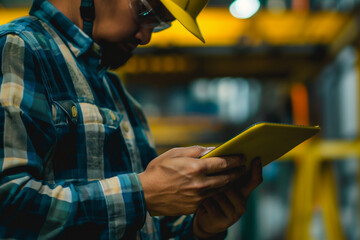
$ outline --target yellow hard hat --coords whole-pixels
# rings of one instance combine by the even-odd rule
[[[162,3],[175,18],[189,31],[198,38],[204,43],[206,43],[202,35],[197,23],[196,18],[201,11],[207,4],[209,0],[160,0]]]

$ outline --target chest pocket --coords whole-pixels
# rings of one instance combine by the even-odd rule
[[[108,143],[117,143],[121,142],[121,134],[120,125],[123,118],[122,114],[107,108],[102,108],[90,103],[76,103],[70,100],[63,101],[54,101],[53,106],[53,119],[57,133],[57,139],[55,159],[53,159],[53,166],[55,169],[55,178],[72,180],[75,179],[85,179],[90,180],[97,179],[101,179],[105,177],[105,169],[109,162],[109,156],[114,155],[110,149],[120,149],[113,146],[110,148]],[[74,170],[79,168],[81,171]]]

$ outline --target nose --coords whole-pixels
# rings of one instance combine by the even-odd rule
[[[149,43],[150,42],[153,30],[153,28],[144,26],[141,26],[135,35],[135,37],[139,40],[140,44],[141,45],[145,45]]]

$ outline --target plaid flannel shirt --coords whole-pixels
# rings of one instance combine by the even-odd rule
[[[89,239],[192,239],[191,224],[192,216],[168,217],[159,218],[151,217],[147,213],[142,189],[137,173],[142,172],[150,160],[156,157],[151,135],[144,116],[139,106],[125,90],[117,77],[104,69],[99,69],[101,50],[97,44],[46,0],[35,0],[28,16],[16,20],[0,27],[0,238],[25,239],[81,239],[85,237]]]

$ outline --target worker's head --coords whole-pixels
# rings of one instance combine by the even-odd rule
[[[113,68],[123,65],[130,57],[133,50],[139,45],[144,45],[150,42],[152,33],[163,30],[171,26],[171,22],[177,19],[182,25],[203,42],[204,40],[196,21],[197,16],[206,5],[209,0],[94,0],[95,16],[93,28],[92,32],[94,40],[102,46],[103,50],[103,63]]]

